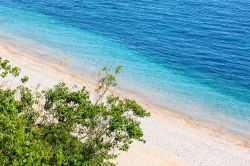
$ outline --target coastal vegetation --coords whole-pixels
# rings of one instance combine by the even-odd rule
[[[109,89],[117,85],[116,77],[120,73],[121,67],[117,67],[113,72],[112,67],[105,67],[101,72],[96,91],[96,98],[91,100],[89,92],[83,87],[69,87],[62,82],[48,89],[40,90],[39,86],[36,88],[30,88],[26,85],[29,79],[26,75],[21,77],[20,68],[11,66],[8,60],[4,60],[0,58],[0,74],[1,78],[0,93],[0,165],[115,165],[114,161],[119,151],[127,151],[131,143],[136,140],[144,142],[142,130],[140,124],[139,119],[149,116],[149,113],[134,101],[129,99],[122,99],[112,94],[108,94]]]

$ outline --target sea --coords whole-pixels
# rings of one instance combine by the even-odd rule
[[[122,72],[118,79],[120,89],[135,95],[151,104],[195,118],[225,130],[250,137],[250,0],[142,0],[138,1],[132,0],[52,0],[0,0],[0,38],[21,39],[33,44],[54,50],[42,55],[61,59],[66,58],[72,67],[86,71],[93,76],[105,66],[122,66]],[[26,49],[33,49],[26,45]]]

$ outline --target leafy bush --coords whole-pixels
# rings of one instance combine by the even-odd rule
[[[28,76],[20,78],[20,68],[10,66],[8,61],[0,59],[0,69],[2,81],[0,92],[0,165],[113,165],[112,161],[117,157],[117,150],[127,151],[130,145],[134,140],[143,141],[143,133],[138,118],[149,116],[147,112],[133,100],[125,99],[121,99],[113,95],[106,95],[109,88],[116,86],[116,76],[121,71],[119,66],[112,75],[111,68],[104,68],[99,80],[96,92],[97,96],[95,101],[91,101],[88,92],[85,87],[81,88],[68,88],[64,82],[41,92],[26,87],[24,83],[28,81]],[[18,78],[20,79],[19,86],[12,88],[6,88],[4,81],[8,77]]]

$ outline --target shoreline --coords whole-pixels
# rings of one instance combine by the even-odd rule
[[[27,50],[23,50],[22,45],[24,41],[20,38],[15,39],[7,37],[0,36],[0,47],[11,54],[24,58],[31,61],[33,63],[42,64],[50,67],[56,70],[60,73],[64,72],[71,77],[83,83],[83,85],[93,90],[96,88],[97,78],[97,73],[91,74],[89,70],[82,68],[69,66],[68,62],[69,62],[67,58],[60,59],[56,57],[49,56],[46,51],[51,51],[50,48],[44,46],[42,47],[32,44],[31,46],[35,47],[26,51]],[[200,126],[204,131],[211,130],[213,132],[209,134],[217,133],[216,136],[218,136],[218,132],[223,135],[228,135],[231,137],[235,137],[238,141],[238,137],[244,140],[242,144],[247,144],[244,142],[248,142],[246,147],[250,148],[250,134],[244,134],[241,132],[237,132],[228,128],[224,128],[219,126],[219,124],[212,124],[218,122],[218,120],[206,120],[208,121],[203,120],[198,117],[190,115],[186,113],[169,109],[151,102],[149,98],[141,97],[140,98],[141,94],[137,94],[136,92],[131,92],[125,89],[120,88],[118,83],[118,87],[115,87],[115,89],[109,90],[114,94],[124,98],[129,98],[137,101],[144,107],[155,112],[160,112],[167,115],[165,116],[170,116],[175,117],[178,119],[186,119],[187,122],[195,127]],[[38,55],[34,55],[32,51],[37,49],[41,52],[36,52]],[[29,41],[24,45],[27,46],[33,42]],[[41,49],[45,49],[45,55],[44,53]],[[17,47],[21,47],[19,51]],[[21,51],[25,51],[25,52],[20,53]]]
[[[95,81],[81,75],[81,74],[69,69],[69,68],[63,66],[63,62],[55,63],[46,61],[45,58],[40,58],[37,56],[32,55],[28,55],[19,51],[13,46],[7,44],[9,43],[0,42],[0,57],[10,60],[11,63],[21,68],[23,73],[28,75],[32,79],[38,79],[32,77],[36,77],[38,73],[43,74],[40,79],[34,81],[36,84],[39,80],[41,83],[45,80],[41,79],[43,77],[48,78],[45,83],[44,87],[48,87],[56,84],[59,80],[67,83],[71,85],[85,85],[92,94],[95,87]],[[145,124],[149,123],[150,124],[149,120],[156,122],[162,123],[160,126],[165,123],[165,121],[177,128],[180,126],[184,129],[188,128],[191,132],[197,133],[199,135],[206,136],[210,139],[215,139],[215,141],[221,141],[222,143],[229,144],[236,147],[236,149],[241,149],[250,153],[250,139],[236,134],[224,131],[193,118],[183,115],[179,113],[164,109],[154,105],[150,104],[143,100],[137,100],[139,104],[143,106],[145,109],[151,113],[151,117],[145,120]],[[112,90],[112,93],[121,97],[136,99],[130,94],[127,94],[118,89],[116,90]],[[171,155],[171,161],[174,161],[174,163],[181,163],[186,161],[179,162],[179,158],[170,152],[166,158]],[[158,153],[162,153],[159,151],[165,151],[158,147],[153,149]],[[143,151],[149,147],[145,145],[136,146],[143,147]],[[152,127],[152,126],[144,126],[145,129]],[[54,76],[58,76],[58,78],[54,78]],[[153,142],[153,139],[148,142]],[[149,146],[152,147],[153,143]],[[147,132],[145,134],[147,137]],[[158,125],[153,126],[154,127]],[[250,164],[250,158],[249,161]]]

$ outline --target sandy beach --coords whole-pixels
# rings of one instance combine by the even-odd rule
[[[147,111],[151,112],[151,117],[142,120],[142,126],[145,134],[146,144],[134,143],[128,153],[122,152],[116,162],[121,166],[134,165],[185,165],[198,166],[202,165],[225,166],[250,166],[250,140],[246,138],[219,130],[208,126],[199,121],[149,104],[145,101],[137,100]],[[64,81],[70,85],[85,85],[92,93],[95,87],[95,83],[94,80],[90,80],[75,72],[63,66],[64,62],[59,61],[58,64],[53,63],[37,57],[32,51],[27,52],[21,49],[21,45],[9,43],[1,39],[0,42],[0,55],[2,58],[10,60],[12,64],[21,68],[23,74],[30,76],[29,86],[34,87],[38,84],[40,84],[42,88],[51,87],[60,81]],[[132,95],[125,94],[117,89],[112,92],[120,96],[133,98]]]

